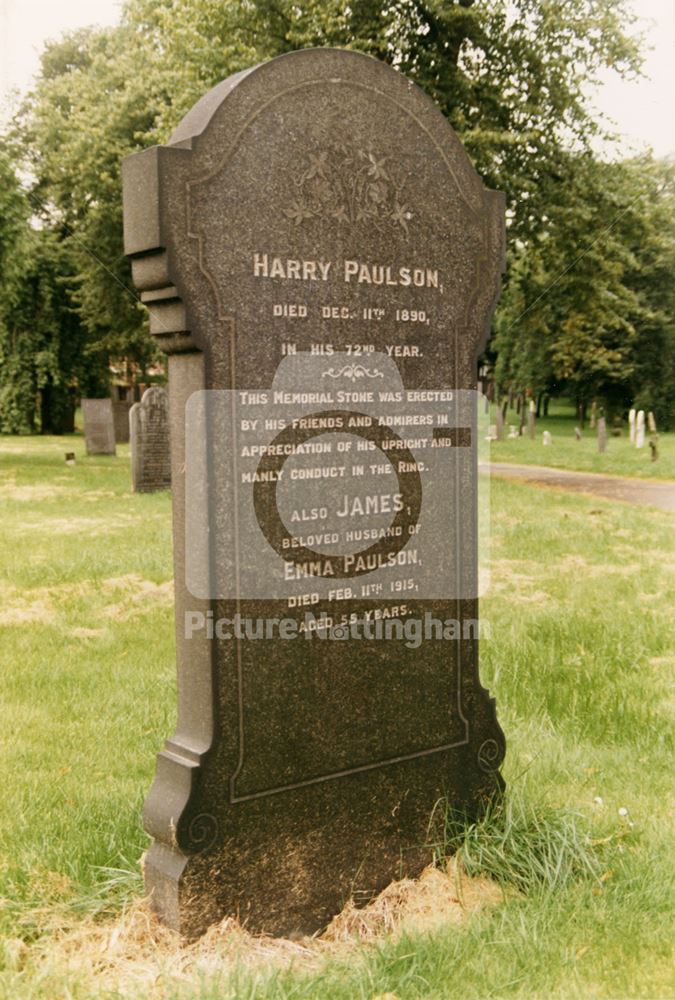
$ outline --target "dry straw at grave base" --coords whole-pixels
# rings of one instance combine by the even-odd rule
[[[185,943],[178,935],[161,924],[145,900],[130,905],[116,921],[105,923],[91,919],[59,929],[53,936],[45,935],[32,948],[22,947],[21,963],[39,964],[44,973],[58,975],[66,972],[91,988],[117,990],[123,995],[161,996],[168,983],[191,980],[194,976],[226,973],[237,964],[260,971],[266,967],[275,968],[292,965],[307,970],[320,965],[324,958],[345,958],[362,944],[367,946],[404,933],[422,933],[448,926],[458,926],[473,912],[502,900],[502,891],[496,883],[484,877],[468,878],[453,858],[446,872],[429,865],[418,878],[393,882],[361,910],[350,901],[320,936],[292,940],[250,934],[234,919],[227,917],[194,943]]]

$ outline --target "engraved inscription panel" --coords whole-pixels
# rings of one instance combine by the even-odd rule
[[[480,271],[490,247],[494,221],[482,211],[479,185],[466,183],[467,167],[431,133],[428,121],[397,98],[365,84],[332,79],[292,85],[231,115],[227,129],[216,119],[213,124],[214,143],[194,143],[192,168],[181,192],[187,204],[188,248],[184,248],[186,280],[200,285],[195,314],[214,303],[217,319],[202,323],[213,359],[211,388],[235,389],[254,394],[269,391],[281,362],[307,353],[326,362],[312,384],[294,388],[315,390],[316,412],[335,408],[348,389],[379,378],[370,360],[379,353],[394,366],[402,381],[392,391],[471,386],[474,372],[456,363],[462,340],[475,337],[470,315],[480,294]],[[218,655],[223,673],[238,687],[237,743],[228,766],[234,797],[255,794],[467,741],[468,727],[460,706],[460,642],[425,642],[421,648],[368,641],[286,643],[269,659],[254,640],[235,636],[230,646],[222,642]],[[397,567],[385,595],[366,578],[360,586],[330,587],[318,600],[305,564],[290,551],[287,565],[298,581],[294,592],[267,606],[264,613],[289,617],[301,624],[308,613],[342,625],[374,615],[423,621],[427,612],[443,621],[460,619],[457,586],[450,600],[427,601],[409,564]],[[474,573],[473,468],[469,459],[447,478],[452,507],[439,513],[433,530],[451,540],[448,564],[465,554],[464,576]],[[239,581],[252,562],[250,546],[231,551],[233,505],[242,506],[240,482],[233,495],[211,500],[208,580]],[[355,483],[350,467],[346,470],[364,510],[374,497],[396,496],[389,483],[392,463],[379,461],[366,481]],[[259,421],[272,427],[292,418],[292,405],[274,402],[273,394],[262,406],[253,401],[237,422]],[[217,584],[208,596],[242,602],[232,614],[249,611],[248,599],[278,598],[275,592],[223,593]],[[308,479],[292,504],[297,517],[323,505],[311,499]],[[214,438],[215,453],[240,452],[241,442]],[[314,457],[317,474],[334,472],[335,460]],[[229,691],[221,709],[234,722]],[[259,561],[266,578],[272,551]],[[415,719],[421,711],[426,719],[422,730]],[[385,417],[388,403],[376,396]],[[200,548],[188,539],[188,554]],[[457,518],[465,522],[457,535]]]

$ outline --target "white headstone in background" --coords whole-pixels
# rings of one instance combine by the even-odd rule
[[[547,446],[552,443],[552,437],[550,431],[543,431],[542,441],[543,445]]]
[[[644,447],[645,441],[645,415],[643,409],[637,412],[636,426],[635,443],[636,448],[640,449]]]
[[[535,440],[535,419],[536,409],[534,400],[530,400],[529,404],[528,413],[528,426],[529,436],[531,440]]]
[[[635,444],[635,431],[636,413],[635,409],[631,408],[629,412],[629,439],[631,444]]]
[[[600,417],[597,422],[597,428],[598,450],[601,453],[605,453],[607,446],[607,433],[605,417]]]

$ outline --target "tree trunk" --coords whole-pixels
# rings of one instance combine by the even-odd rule
[[[583,430],[584,426],[585,412],[585,402],[580,398],[582,397],[577,397],[576,402],[576,413],[577,423],[579,427]]]

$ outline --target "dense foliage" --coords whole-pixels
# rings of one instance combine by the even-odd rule
[[[21,187],[5,150],[0,153],[0,372],[0,433],[25,433],[39,428],[46,433],[61,433],[72,429],[75,399],[78,394],[100,394],[106,391],[108,359],[106,353],[92,346],[74,303],[70,280],[74,272],[72,248],[66,232],[61,226],[36,227],[28,224],[31,213],[30,198]]]
[[[588,155],[568,155],[563,158],[559,187],[549,200],[545,223],[536,239],[512,246],[509,280],[495,320],[496,334],[490,348],[496,354],[496,378],[501,388],[511,385],[536,395],[564,388],[581,406],[595,397],[602,400],[608,413],[620,414],[630,403],[653,412],[662,426],[671,424],[675,412],[675,165],[643,158],[615,164],[599,162]]]
[[[163,140],[203,91],[240,68],[296,48],[327,45],[355,48],[387,61],[424,87],[448,117],[488,185],[506,191],[509,223],[509,272],[496,320],[493,347],[499,391],[539,392],[568,388],[581,400],[602,396],[609,406],[623,407],[634,398],[657,411],[663,423],[674,407],[665,388],[671,382],[675,340],[672,294],[665,276],[673,269],[673,171],[649,160],[619,164],[600,162],[590,146],[599,129],[585,101],[590,83],[609,65],[623,75],[639,68],[639,51],[624,0],[396,0],[384,5],[367,0],[311,0],[301,5],[285,0],[128,0],[118,28],[77,31],[46,47],[40,77],[14,125],[23,170],[31,178],[30,213],[39,219],[42,236],[25,240],[41,260],[37,272],[59,278],[52,308],[51,381],[78,380],[69,350],[56,349],[56,340],[74,339],[96,370],[105,356],[129,356],[144,370],[154,355],[122,251],[120,163],[125,154]],[[38,372],[18,389],[34,351],[28,302],[10,352],[21,378],[5,363],[0,374],[0,395],[21,393],[25,401],[45,380]],[[45,312],[36,293],[32,308]]]

